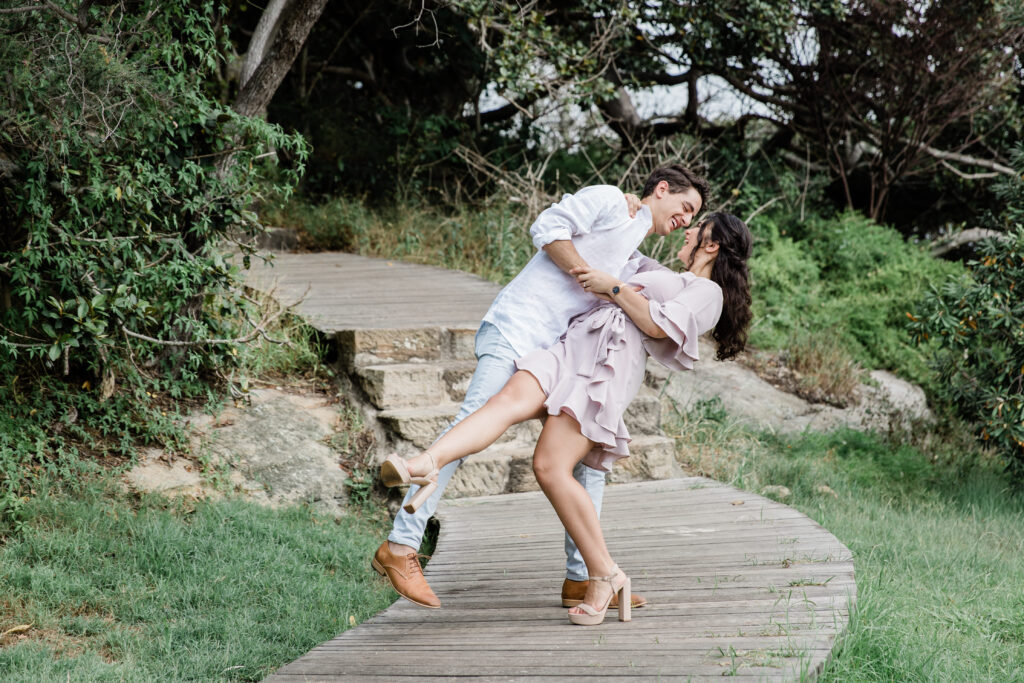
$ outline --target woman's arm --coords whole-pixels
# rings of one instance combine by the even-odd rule
[[[619,305],[641,331],[652,338],[664,338],[668,335],[654,321],[650,313],[649,300],[636,289],[624,283],[607,273],[585,266],[580,266],[569,271],[587,291]]]

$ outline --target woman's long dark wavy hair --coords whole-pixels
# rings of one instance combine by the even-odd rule
[[[748,263],[752,249],[752,236],[745,223],[732,214],[717,212],[707,216],[700,224],[696,244],[702,245],[710,228],[710,241],[720,245],[712,269],[710,279],[721,287],[723,295],[723,307],[721,316],[711,335],[717,345],[717,360],[730,359],[745,349],[748,327],[752,318]],[[690,266],[696,253],[696,248],[691,256]]]

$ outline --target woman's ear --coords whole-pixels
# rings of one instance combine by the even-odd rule
[[[707,253],[712,255],[716,255],[719,250],[719,242],[708,242],[701,248]]]

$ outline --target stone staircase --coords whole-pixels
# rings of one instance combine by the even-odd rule
[[[423,327],[406,329],[339,330],[336,335],[339,367],[364,396],[367,416],[376,422],[384,441],[378,455],[393,451],[409,454],[428,447],[457,413],[476,365],[473,351],[476,328]],[[532,470],[532,452],[541,428],[540,421],[532,420],[512,428],[490,448],[465,460],[446,489],[445,497],[463,497],[538,490]],[[661,400],[653,390],[644,385],[626,413],[625,420],[633,438],[630,458],[620,461],[609,478],[611,483],[670,478],[683,475],[675,459],[673,442],[660,430]]]

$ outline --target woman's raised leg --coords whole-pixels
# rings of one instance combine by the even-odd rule
[[[517,371],[497,394],[492,397],[479,409],[461,421],[439,439],[426,451],[406,461],[405,465],[411,476],[426,476],[432,471],[435,464],[438,469],[455,460],[480,451],[493,443],[511,426],[528,419],[541,417],[543,413],[543,403],[546,397],[535,377],[526,371]]]

